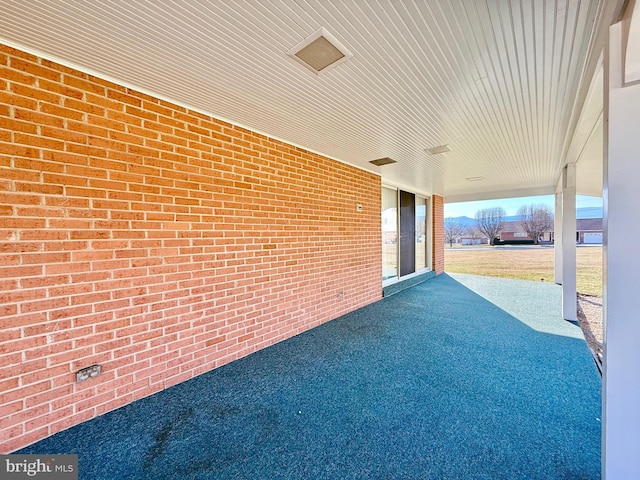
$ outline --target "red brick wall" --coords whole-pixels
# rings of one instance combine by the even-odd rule
[[[381,298],[380,177],[358,169],[12,49],[0,46],[0,365],[0,453],[8,452],[277,342]],[[79,384],[75,380],[75,371],[95,363],[103,365],[103,375]]]
[[[500,240],[507,241],[515,240],[522,241],[530,241],[532,240],[530,236],[529,235],[521,236],[516,237],[515,232],[500,232],[498,236],[499,236]]]
[[[436,195],[432,195],[432,222],[433,242],[432,263],[432,267],[437,275],[444,273],[444,201],[442,196]]]

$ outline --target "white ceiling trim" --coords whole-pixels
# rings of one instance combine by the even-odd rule
[[[540,186],[521,189],[494,190],[488,191],[474,191],[473,193],[456,195],[450,195],[446,197],[446,203],[452,203],[472,201],[499,199],[513,198],[534,196],[549,195],[554,194],[556,190],[555,186]]]

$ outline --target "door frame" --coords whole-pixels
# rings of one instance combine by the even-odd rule
[[[381,187],[396,190],[396,225],[397,239],[396,244],[397,266],[397,276],[383,280],[383,287],[427,272],[432,270],[433,237],[432,230],[432,197],[423,193],[405,190],[397,186],[383,183]],[[419,197],[425,200],[425,242],[426,267],[420,269],[416,269],[417,259],[415,244],[413,251],[413,262],[414,267],[413,272],[401,275],[401,269],[403,253],[400,248],[401,202],[400,197],[402,191],[413,196],[413,234],[415,243],[415,233],[416,198]]]

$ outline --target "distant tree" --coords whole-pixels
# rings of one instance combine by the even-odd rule
[[[466,227],[452,219],[445,219],[444,229],[445,241],[449,243],[450,246],[460,238],[465,235],[466,231]]]
[[[554,223],[554,214],[549,206],[542,204],[532,204],[530,205],[519,207],[517,214],[519,218],[519,223],[522,228],[534,242],[534,244],[538,245],[540,239],[544,233],[552,230]]]
[[[477,211],[475,216],[476,222],[476,228],[483,234],[489,238],[490,245],[494,245],[494,241],[496,237],[502,229],[503,223],[503,219],[506,215],[505,210],[501,207],[484,208]]]

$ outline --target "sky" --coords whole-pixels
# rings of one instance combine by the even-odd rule
[[[445,203],[444,208],[444,214],[445,218],[465,216],[470,218],[474,218],[477,211],[484,208],[501,207],[505,210],[507,216],[516,215],[518,208],[524,205],[537,204],[547,204],[553,211],[555,207],[555,195],[540,196],[526,197],[504,199],[451,203]],[[576,195],[576,208],[593,207],[602,207],[602,197],[596,197]]]

